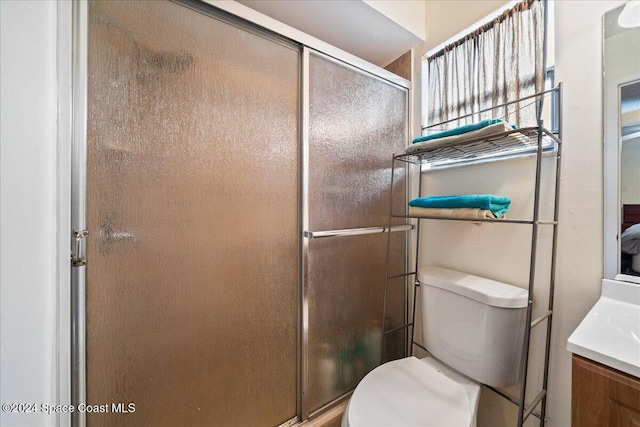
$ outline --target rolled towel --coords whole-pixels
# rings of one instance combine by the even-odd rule
[[[494,219],[496,218],[490,210],[486,210],[475,208],[458,208],[454,209],[440,208],[432,208],[410,207],[408,211],[409,216],[418,217],[454,218],[477,219]]]
[[[463,208],[473,208],[491,211],[496,218],[502,217],[508,210],[512,199],[505,196],[501,196],[486,194],[481,195],[463,195],[435,196],[418,198],[414,199],[409,202],[409,207],[436,208],[452,209]]]

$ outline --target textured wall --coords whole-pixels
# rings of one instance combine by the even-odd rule
[[[556,295],[556,316],[554,327],[551,365],[550,414],[552,427],[570,425],[570,354],[566,349],[566,340],[599,297],[603,270],[603,190],[602,63],[602,14],[620,5],[623,1],[557,1],[556,6],[556,80],[565,84],[563,112],[564,116],[564,135],[565,147],[563,169],[563,183],[560,215],[563,222],[559,234],[558,285]]]

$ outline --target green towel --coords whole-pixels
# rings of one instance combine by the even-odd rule
[[[409,202],[409,206],[427,208],[444,208],[448,209],[463,208],[476,208],[490,211],[498,218],[502,217],[508,210],[511,202],[510,197],[485,194],[483,195],[463,195],[435,196],[419,198],[414,199]]]

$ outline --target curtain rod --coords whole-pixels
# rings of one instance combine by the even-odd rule
[[[428,60],[440,56],[458,46],[468,41],[478,37],[481,34],[493,28],[495,25],[500,23],[513,16],[517,12],[521,12],[529,9],[532,4],[537,1],[542,1],[540,0],[525,0],[515,5],[512,9],[510,9],[505,11],[501,14],[491,21],[481,26],[475,30],[456,41],[451,43],[432,55],[428,56]]]

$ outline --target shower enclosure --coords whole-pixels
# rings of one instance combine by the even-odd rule
[[[109,410],[74,414],[74,425],[221,425],[272,426],[296,424],[345,396],[368,371],[379,364],[386,239],[377,227],[387,225],[391,153],[400,151],[407,141],[407,88],[230,16],[206,4],[189,1],[144,2],[92,1],[76,5],[78,31],[75,115],[78,129],[74,149],[74,245],[72,398],[75,404],[106,405]],[[404,324],[406,313],[406,288],[401,283],[388,301],[389,323]],[[393,237],[394,267],[401,271],[406,261],[406,235],[399,231]],[[387,340],[386,356],[402,355],[405,336]],[[83,240],[86,244],[86,259],[80,255]],[[403,196],[392,202],[404,204]]]

